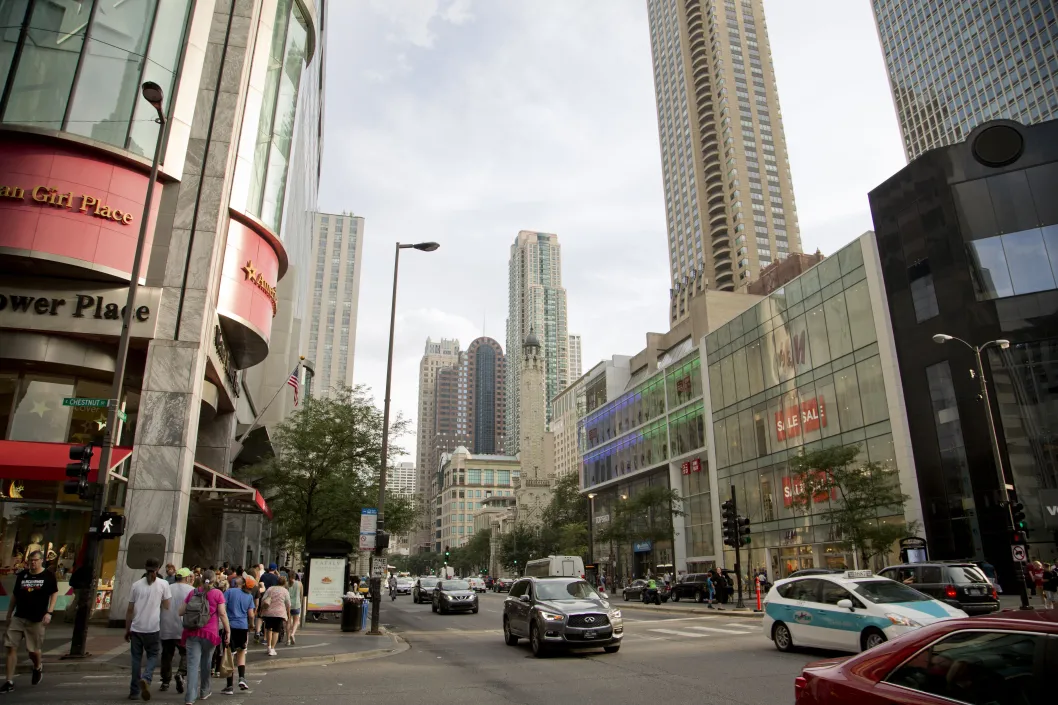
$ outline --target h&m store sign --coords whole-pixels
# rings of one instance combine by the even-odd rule
[[[37,282],[6,284],[0,291],[0,328],[119,336],[121,331],[121,321],[127,298],[127,288],[106,288],[80,287],[74,290],[75,282],[49,282],[46,289],[42,289],[43,283]],[[131,316],[132,336],[139,338],[153,338],[156,323],[152,317],[160,299],[160,289],[140,286],[137,291],[136,304]]]

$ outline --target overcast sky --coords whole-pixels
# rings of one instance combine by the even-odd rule
[[[438,241],[442,247],[432,254],[404,250],[401,263],[393,384],[393,408],[416,421],[417,371],[426,338],[458,338],[463,348],[483,332],[505,347],[509,247],[521,228],[557,233],[562,247],[562,274],[568,297],[569,331],[582,334],[585,371],[604,357],[641,351],[648,331],[667,332],[668,279],[664,208],[646,0],[344,0],[329,3],[325,147],[320,206],[324,212],[351,211],[366,218],[354,381],[371,387],[380,405],[383,397],[394,242]],[[905,164],[869,0],[764,0],[804,249],[830,254],[872,226],[866,193]],[[399,441],[411,453],[414,436]]]

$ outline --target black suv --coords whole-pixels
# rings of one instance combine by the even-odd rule
[[[432,596],[432,609],[434,613],[447,614],[454,611],[470,611],[476,614],[479,610],[478,596],[467,580],[453,579],[446,579],[438,581]]]
[[[677,602],[681,599],[692,599],[700,603],[706,601],[709,595],[706,579],[712,574],[714,584],[715,596],[717,602],[726,604],[730,599],[734,591],[731,579],[725,570],[723,574],[711,573],[698,573],[685,575],[682,579],[672,585],[671,592],[672,601]]]
[[[1000,609],[1000,603],[995,589],[978,567],[971,563],[950,563],[932,562],[889,566],[879,571],[878,575],[907,585],[938,600],[962,610],[971,615],[995,612]]]
[[[534,656],[541,657],[555,647],[576,648],[603,648],[606,653],[616,653],[620,648],[623,631],[622,611],[614,608],[585,580],[567,577],[551,578],[528,577],[515,581],[504,603],[503,616],[503,629],[505,644],[515,646],[520,638],[528,637]]]

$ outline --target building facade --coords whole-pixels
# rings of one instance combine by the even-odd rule
[[[933,335],[950,335],[977,347],[996,340],[1009,340],[1007,350],[991,344],[982,354],[1005,480],[1026,507],[1030,558],[1058,559],[1058,520],[1045,507],[1058,503],[1058,456],[1055,452],[1058,359],[1058,120],[1027,127],[1008,121],[987,122],[956,144],[924,154],[869,193],[907,404],[930,556],[939,559],[987,559],[998,567],[1002,586],[1010,584],[1010,513],[998,503],[1000,473],[993,458],[988,421],[982,407],[974,353],[957,340],[936,345]]]
[[[433,544],[433,532],[432,487],[437,471],[436,465],[431,465],[432,459],[431,453],[433,434],[433,422],[435,410],[435,385],[438,371],[456,365],[459,360],[459,340],[443,338],[437,342],[427,338],[423,356],[419,363],[416,447],[416,466],[418,473],[418,486],[421,504],[424,508],[423,526],[413,542],[418,547],[427,547]]]
[[[465,399],[465,413],[463,422],[470,436],[470,446],[475,454],[498,454],[505,446],[505,419],[507,360],[499,343],[490,338],[483,337],[473,340],[462,357],[461,368],[464,376],[459,388]]]
[[[418,481],[417,472],[414,463],[405,461],[397,463],[389,468],[387,476],[387,492],[409,497],[413,496],[417,493]]]
[[[568,350],[569,360],[567,368],[569,381],[575,380],[582,376],[582,340],[580,335],[571,333],[568,337]]]
[[[689,299],[708,289],[738,291],[755,278],[760,268],[801,249],[791,177],[762,0],[647,0],[650,28],[665,197],[671,285],[670,321],[678,321],[687,315]]]
[[[551,430],[554,440],[555,476],[560,477],[573,473],[578,473],[582,463],[581,442],[578,436],[578,421],[589,412],[623,393],[630,376],[629,365],[631,357],[616,355],[611,359],[600,362],[587,373],[579,378],[551,401],[552,415]]]
[[[507,352],[522,350],[523,341],[534,331],[540,343],[545,367],[545,387],[543,400],[545,404],[569,384],[566,291],[562,286],[561,273],[561,253],[557,235],[521,230],[511,247],[509,265],[509,312],[506,326]],[[507,368],[506,391],[506,453],[513,454],[518,453],[520,438],[519,365],[511,363]]]
[[[461,445],[454,452],[444,454],[437,474],[436,485],[439,489],[433,503],[435,511],[435,534],[434,551],[441,552],[445,546],[453,548],[465,544],[473,534],[475,523],[474,515],[483,508],[483,502],[492,497],[513,498],[515,487],[519,477],[520,464],[516,457],[497,455],[474,455]]]
[[[311,288],[311,309],[302,339],[302,349],[309,358],[315,362],[315,386],[318,394],[324,395],[333,387],[352,386],[364,229],[364,218],[350,214],[315,213],[313,219],[313,232],[310,261],[312,265],[308,278]]]
[[[0,349],[0,447],[2,573],[11,577],[31,547],[40,545],[55,566],[62,594],[87,529],[90,504],[61,491],[70,443],[101,442],[110,430],[116,444],[108,476],[107,506],[126,515],[126,536],[104,544],[98,616],[123,616],[129,587],[143,571],[125,566],[129,539],[141,533],[164,537],[163,561],[179,564],[259,561],[275,554],[268,544],[267,501],[248,483],[231,477],[233,464],[269,450],[267,430],[293,402],[283,397],[235,458],[231,445],[294,369],[304,312],[298,277],[304,275],[319,176],[324,4],[319,0],[164,1],[132,3],[80,2],[74,7],[38,2],[4,3],[4,52],[0,52],[0,190],[3,227],[0,236]],[[108,398],[130,277],[141,280],[133,310],[125,392],[117,404],[124,415],[117,428],[109,429],[102,409],[67,400]],[[143,266],[133,273],[133,261],[156,143],[159,147],[159,175],[147,221]],[[156,81],[164,91],[164,127],[154,121],[154,109],[139,96],[142,81]],[[282,369],[276,379],[256,368]]]
[[[1058,117],[1058,70],[1055,65],[1058,30],[1055,4],[1050,0],[1008,0],[1001,2],[970,0],[948,3],[909,3],[902,0],[871,0],[907,159],[912,161],[930,149],[962,142],[976,126],[994,119],[1011,119],[1028,125]]]
[[[520,465],[520,477],[516,483],[517,521],[538,525],[543,519],[543,512],[551,498],[554,473],[554,436],[546,430],[546,414],[548,406],[542,393],[546,385],[547,367],[544,351],[535,333],[531,331],[521,346],[521,358],[518,363],[520,433],[518,458]]]

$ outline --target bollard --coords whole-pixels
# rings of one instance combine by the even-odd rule
[[[362,604],[361,627],[362,630],[366,631],[370,610],[370,602],[367,600],[363,600]]]
[[[756,594],[756,605],[755,612],[762,612],[761,589],[761,579],[759,575],[755,578]]]

